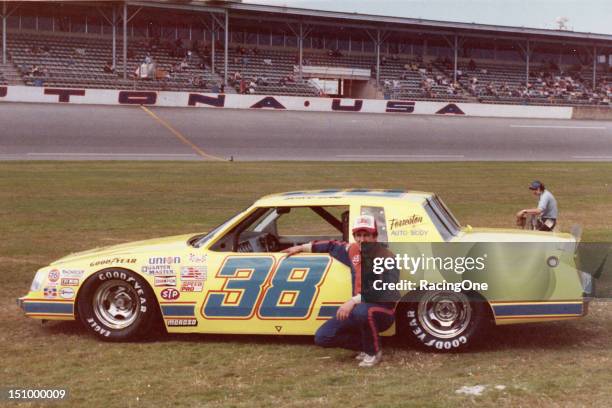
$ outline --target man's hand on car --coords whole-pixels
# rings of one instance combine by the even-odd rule
[[[349,316],[353,308],[355,307],[356,303],[353,299],[350,299],[341,305],[337,312],[336,316],[338,320],[346,320]]]

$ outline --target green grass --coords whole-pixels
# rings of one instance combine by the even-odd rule
[[[585,239],[595,241],[612,240],[612,163],[290,163],[48,162],[0,163],[0,258],[3,268],[0,278],[0,349],[1,353],[0,386],[39,387],[68,387],[72,395],[67,405],[116,407],[135,406],[353,406],[536,406],[604,406],[609,404],[612,375],[612,304],[596,302],[587,318],[576,321],[498,328],[490,334],[488,344],[468,353],[445,355],[424,353],[402,346],[398,340],[386,338],[385,363],[372,370],[358,370],[348,351],[315,348],[311,338],[238,336],[174,335],[143,343],[109,344],[98,342],[76,323],[40,323],[23,317],[13,300],[26,293],[36,269],[70,252],[126,241],[207,230],[264,194],[289,190],[340,187],[400,188],[437,192],[464,225],[513,228],[513,215],[518,209],[533,206],[534,200],[525,187],[534,178],[542,179],[558,199],[561,214],[560,229],[567,231],[575,223],[583,226]],[[465,396],[454,393],[461,386],[489,385],[482,396]],[[504,391],[492,388],[504,384]]]

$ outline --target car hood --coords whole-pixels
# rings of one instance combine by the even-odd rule
[[[115,256],[127,256],[125,255],[135,256],[142,254],[162,253],[167,257],[178,251],[188,247],[187,241],[196,234],[186,234],[180,235],[126,243],[110,246],[97,248],[85,251],[74,253],[55,261],[51,265],[85,260],[88,259]]]
[[[452,242],[564,242],[576,242],[576,238],[572,235],[567,233],[556,233],[510,229],[480,228],[468,227],[462,229],[460,234]]]

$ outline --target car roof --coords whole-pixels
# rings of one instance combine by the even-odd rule
[[[374,189],[354,188],[352,189],[337,189],[307,190],[279,193],[265,196],[258,200],[254,205],[259,206],[283,206],[336,205],[365,204],[375,204],[379,205],[390,202],[407,201],[420,204],[427,198],[432,196],[432,193],[394,189]]]

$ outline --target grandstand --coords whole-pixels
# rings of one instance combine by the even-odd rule
[[[0,84],[24,84],[29,86],[163,90],[191,92],[237,92],[272,95],[322,95],[318,80],[338,81],[337,93],[329,96],[410,100],[434,100],[497,103],[573,105],[610,105],[611,86],[612,39],[610,35],[399,18],[216,1],[38,2],[34,5],[26,2],[6,1],[2,3],[3,40]]]

